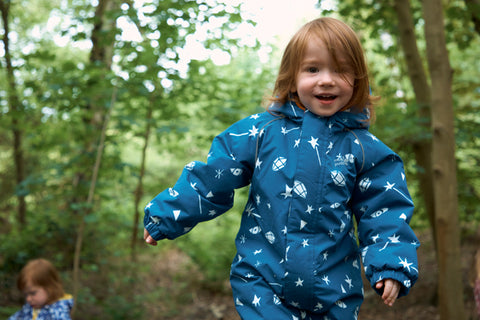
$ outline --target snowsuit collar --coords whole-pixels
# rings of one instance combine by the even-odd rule
[[[303,122],[304,117],[308,114],[327,121],[331,129],[340,131],[344,130],[363,129],[368,129],[370,117],[367,110],[361,113],[356,113],[348,110],[346,111],[340,111],[329,117],[323,117],[314,115],[310,111],[300,108],[295,102],[291,100],[282,105],[277,103],[272,104],[269,108],[269,112],[288,118],[295,122]]]

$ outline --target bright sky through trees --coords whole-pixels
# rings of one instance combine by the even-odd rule
[[[258,24],[254,27],[246,23],[242,23],[238,28],[231,33],[231,37],[242,39],[243,44],[252,46],[257,38],[262,44],[272,43],[277,45],[283,47],[296,30],[305,22],[319,16],[320,11],[316,6],[317,0],[303,0],[294,2],[290,0],[264,0],[260,1],[252,0],[223,0],[226,5],[230,4],[234,6],[241,4],[242,16],[246,19],[251,19]],[[187,44],[185,48],[180,50],[179,54],[181,58],[187,61],[191,59],[197,59],[202,60],[211,57],[215,64],[221,65],[229,63],[230,58],[229,54],[219,49],[211,51],[206,50],[200,42],[206,37],[206,29],[213,29],[219,27],[224,21],[220,19],[214,19],[207,24],[200,26],[195,34],[187,36]],[[138,40],[140,36],[134,26],[124,18],[119,18],[118,23],[119,27],[123,29],[122,38],[125,40]],[[265,62],[268,58],[268,48],[262,48],[259,53],[260,58]],[[334,1],[328,0],[321,5],[324,7],[330,7],[334,6]]]

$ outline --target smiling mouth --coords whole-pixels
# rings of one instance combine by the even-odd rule
[[[315,97],[320,100],[325,100],[329,101],[333,100],[338,97],[335,95],[316,95]]]

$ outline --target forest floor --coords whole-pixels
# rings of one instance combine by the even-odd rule
[[[223,290],[214,292],[205,288],[198,280],[196,272],[189,263],[189,259],[178,250],[167,251],[168,259],[164,256],[151,263],[152,272],[155,276],[151,278],[148,285],[154,290],[163,287],[170,297],[166,299],[164,295],[154,302],[150,301],[145,307],[148,311],[148,318],[154,319],[183,320],[213,320],[217,319],[230,320],[240,320],[235,310],[229,285],[226,280]],[[418,236],[422,244],[418,252],[420,271],[420,277],[408,296],[399,299],[393,307],[387,307],[370,287],[365,282],[365,301],[361,308],[359,318],[361,320],[407,320],[440,320],[436,304],[436,296],[437,268],[435,260],[434,249],[430,234],[426,233]],[[475,306],[473,296],[473,258],[478,247],[479,239],[472,236],[464,240],[462,244],[462,267],[465,289],[465,307],[468,320],[479,320],[474,315]]]
[[[88,319],[151,319],[174,320],[241,320],[236,313],[228,280],[228,271],[225,271],[225,282],[213,285],[206,282],[198,269],[184,253],[173,246],[165,250],[154,250],[149,254],[142,254],[135,265],[137,272],[134,282],[128,281],[122,285],[121,296],[112,293],[113,286],[122,284],[122,273],[117,271],[113,275],[108,269],[105,275],[93,271],[88,277],[86,286],[91,294],[96,296],[98,300],[94,306],[93,301],[84,301],[79,306],[79,320]],[[408,296],[400,298],[393,307],[387,307],[365,281],[365,300],[360,310],[359,320],[440,320],[436,303],[437,268],[432,240],[429,232],[418,234],[421,245],[418,251],[420,277]],[[479,320],[478,316],[474,316],[475,308],[473,293],[475,252],[480,248],[480,235],[463,236],[461,256],[462,272],[464,284],[465,309],[468,320]],[[2,294],[2,288],[7,289],[6,282],[0,288],[0,318],[11,314],[20,306],[21,294]],[[130,279],[128,272],[124,272],[123,279]],[[14,286],[13,279],[8,287]],[[112,276],[116,279],[112,283]],[[100,303],[102,295],[104,300]]]

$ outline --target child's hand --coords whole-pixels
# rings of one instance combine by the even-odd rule
[[[148,231],[144,228],[144,240],[149,244],[155,246],[157,245],[157,241],[154,240],[150,235]]]
[[[385,279],[376,283],[375,287],[379,290],[383,288],[383,292],[382,297],[384,303],[391,307],[394,303],[396,300],[398,296],[400,291],[401,285],[398,281],[391,279]]]

